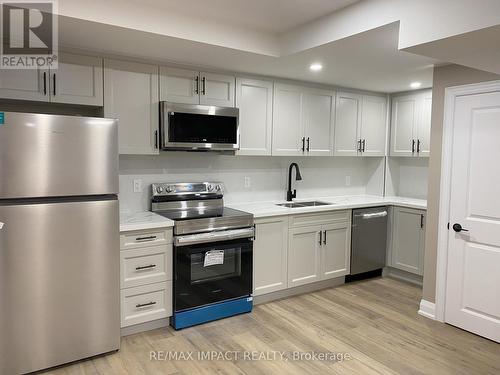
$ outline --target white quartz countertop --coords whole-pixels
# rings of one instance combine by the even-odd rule
[[[360,196],[347,196],[319,197],[303,199],[296,199],[295,202],[308,201],[319,201],[331,204],[321,206],[298,208],[288,208],[275,205],[281,203],[285,203],[285,201],[271,201],[240,203],[233,203],[227,204],[228,207],[247,212],[252,213],[255,218],[264,217],[287,215],[306,213],[322,212],[336,210],[351,209],[380,206],[398,206],[426,210],[427,206],[426,200],[401,197],[386,197],[362,195]]]
[[[120,232],[132,231],[137,230],[143,230],[159,228],[172,227],[174,226],[174,221],[159,215],[152,212],[146,211],[147,212],[129,213],[120,213]]]

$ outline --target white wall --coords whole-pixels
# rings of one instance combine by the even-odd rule
[[[389,157],[387,160],[386,195],[389,196],[397,196],[423,199],[427,199],[428,174],[429,158],[395,157]]]
[[[383,158],[315,157],[263,157],[233,156],[208,153],[169,152],[156,156],[120,156],[120,203],[122,211],[134,212],[148,210],[150,206],[150,184],[154,182],[186,182],[210,180],[222,181],[226,186],[225,203],[273,200],[284,200],[287,187],[288,165],[293,161],[298,162],[303,179],[294,183],[297,189],[297,198],[328,196],[368,194],[383,195]],[[133,179],[142,178],[143,186],[143,193],[133,193]],[[251,177],[251,188],[244,188],[245,177]],[[346,176],[350,176],[350,186],[346,186]]]

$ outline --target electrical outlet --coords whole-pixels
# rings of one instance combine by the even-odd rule
[[[246,188],[250,188],[251,186],[251,178],[249,177],[245,177],[244,180],[244,187]]]
[[[141,193],[143,190],[142,179],[134,179],[133,182],[133,192],[136,193]]]
[[[350,176],[346,176],[345,180],[345,184],[346,186],[350,186],[351,184],[351,178]]]

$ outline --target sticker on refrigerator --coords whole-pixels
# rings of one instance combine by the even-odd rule
[[[220,265],[224,263],[224,250],[214,250],[210,251],[205,252],[204,264],[204,268],[205,267],[216,265]]]
[[[3,229],[4,223],[2,222],[0,222],[0,230]]]
[[[4,125],[5,117],[4,112],[0,112],[0,126]]]

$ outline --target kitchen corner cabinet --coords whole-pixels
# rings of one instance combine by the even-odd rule
[[[344,276],[350,274],[350,254],[351,230],[350,211],[338,211],[330,213],[295,215],[290,220],[288,252],[288,288],[328,279]]]
[[[274,88],[273,121],[272,155],[291,156],[301,155],[312,156],[332,155],[333,147],[333,106],[335,93],[331,91],[279,83],[275,83]]]
[[[210,105],[228,107],[235,107],[235,77],[227,75],[166,67],[160,67],[160,100],[177,103]]]
[[[25,100],[69,104],[97,106],[103,106],[103,59],[95,57],[61,53],[57,69],[17,70],[0,70],[0,98],[4,99]]]
[[[431,109],[432,107],[432,90],[425,90],[414,94],[410,94],[402,96],[396,96],[392,98],[391,135],[391,139],[390,156],[405,156],[428,157],[430,150]]]
[[[337,92],[336,105],[334,147],[334,156],[386,156],[387,125],[387,98],[380,96],[365,95],[342,92]]]
[[[288,216],[283,217],[273,217],[258,219],[255,220],[255,238],[253,246],[253,295],[255,296],[278,291],[287,288],[287,263],[288,241]]]
[[[238,155],[271,155],[272,137],[272,121],[273,89],[273,82],[269,81],[241,78],[236,78],[236,106],[239,110],[240,151],[236,151]]]
[[[119,154],[134,154],[155,155],[159,153],[158,146],[159,106],[158,95],[158,67],[154,65],[149,65],[116,60],[105,59],[104,86],[105,95],[104,102],[104,111],[105,117],[115,118],[119,119],[118,128]]]
[[[418,275],[423,275],[423,266],[425,246],[425,231],[426,211],[400,207],[393,207],[392,214],[392,229],[390,266],[396,268]]]

